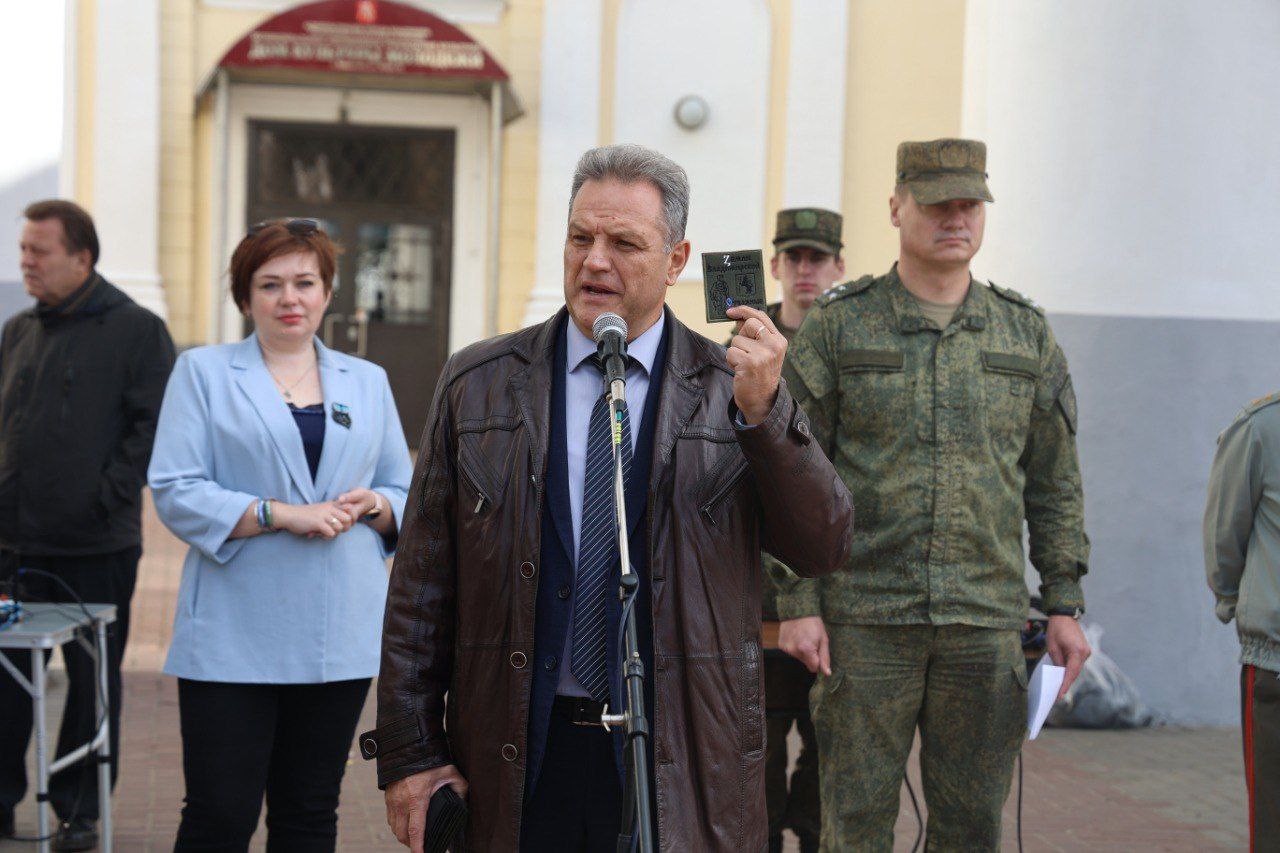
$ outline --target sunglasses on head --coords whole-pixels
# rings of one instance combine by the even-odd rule
[[[290,233],[296,236],[306,236],[320,231],[320,225],[316,220],[308,218],[293,218],[284,220],[267,220],[251,225],[247,232],[247,236],[254,236],[270,226],[279,224],[284,226]]]

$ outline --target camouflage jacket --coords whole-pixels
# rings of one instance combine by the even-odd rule
[[[1220,436],[1210,475],[1203,531],[1207,578],[1216,600],[1216,613],[1224,624],[1235,619],[1242,648],[1240,663],[1280,672],[1280,499],[1280,483],[1273,460],[1280,456],[1280,393],[1253,401]]]
[[[859,513],[848,569],[819,580],[801,580],[775,565],[769,567],[779,588],[778,610],[782,619],[818,615],[835,624],[963,624],[1003,628],[1019,628],[1028,610],[1022,537],[1024,519],[1030,534],[1030,560],[1039,573],[1045,608],[1084,607],[1079,578],[1086,572],[1089,546],[1083,523],[1083,497],[1075,441],[1077,408],[1066,361],[1041,310],[1020,294],[976,281],[947,329],[939,330],[901,283],[895,268],[880,278],[867,277],[830,289],[818,299],[789,348],[784,374],[794,395],[811,418],[814,433],[852,493]]]

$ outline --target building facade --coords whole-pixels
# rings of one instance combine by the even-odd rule
[[[1280,75],[1280,9],[1271,1],[1110,0],[517,0],[68,0],[62,193],[87,205],[100,223],[103,273],[165,317],[182,346],[238,339],[246,330],[227,295],[226,261],[248,224],[275,215],[323,219],[345,247],[325,341],[388,367],[412,443],[444,357],[477,340],[542,320],[562,304],[562,243],[573,164],[589,146],[627,141],[656,146],[686,167],[694,189],[689,231],[695,256],[668,300],[682,320],[718,339],[724,332],[704,325],[698,252],[766,246],[779,208],[815,204],[843,211],[849,273],[883,272],[896,256],[897,237],[886,215],[896,145],[900,140],[971,134],[988,140],[994,204],[976,271],[1045,304],[1074,369],[1094,569],[1085,585],[1091,615],[1107,629],[1104,645],[1159,713],[1176,722],[1229,723],[1234,717],[1234,636],[1214,621],[1200,561],[1199,516],[1215,436],[1247,399],[1279,388],[1280,310],[1268,241],[1256,232],[1275,213],[1280,104],[1271,94]]]
[[[689,232],[695,252],[754,247],[768,240],[776,210],[789,204],[819,204],[851,213],[845,239],[856,265],[885,266],[894,248],[884,211],[894,147],[905,134],[935,136],[960,132],[964,3],[926,1],[890,4],[839,0],[446,0],[435,2],[343,0],[299,4],[277,0],[70,0],[63,190],[93,210],[102,231],[104,273],[166,318],[178,343],[188,345],[237,339],[246,331],[227,294],[226,262],[247,224],[274,215],[312,216],[327,222],[345,248],[334,307],[323,332],[328,343],[387,363],[411,433],[420,423],[443,358],[474,341],[544,319],[562,303],[561,245],[572,169],[579,153],[595,145],[631,140],[660,148],[689,169],[694,193]],[[695,257],[670,299],[681,319],[704,329],[700,265]],[[880,71],[894,53],[918,42],[923,31],[935,45],[904,75]],[[680,99],[694,100],[703,113],[700,125],[683,127],[673,112]]]

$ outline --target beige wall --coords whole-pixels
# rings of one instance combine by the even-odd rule
[[[73,112],[76,130],[74,198],[92,214],[93,208],[92,196],[94,155],[93,146],[94,132],[95,72],[96,64],[97,0],[77,0],[75,45],[71,49],[76,50],[77,66],[75,76],[76,105]]]
[[[850,0],[844,199],[843,203],[846,267],[851,278],[866,272],[885,272],[897,256],[897,234],[888,221],[888,199],[893,187],[897,142],[959,135],[961,129],[963,92],[964,0]]]
[[[846,86],[845,161],[842,191],[847,265],[850,275],[887,269],[897,255],[897,235],[888,220],[887,199],[892,189],[896,145],[904,139],[926,139],[959,134],[962,116],[965,0],[849,0],[848,55]],[[806,57],[791,57],[791,21],[794,5],[804,0],[768,0],[772,30],[765,215],[760,225],[760,243],[768,257],[776,213],[783,205],[788,73],[792,61],[806,61]],[[602,39],[601,144],[611,142],[616,52],[617,0],[606,0]],[[668,302],[683,322],[716,340],[726,337],[727,326],[706,323],[702,281],[692,277],[681,280],[669,293]],[[687,269],[696,270],[701,260],[694,254]]]
[[[543,0],[512,0],[500,25],[492,26],[464,25],[464,29],[499,61],[511,77],[511,83],[525,110],[525,115],[504,128],[501,193],[498,332],[506,332],[518,328],[523,317],[526,302],[534,282],[536,257],[535,245],[536,193],[538,182],[538,88],[541,71],[541,47]]]
[[[163,0],[161,10],[161,117],[159,271],[166,290],[171,335],[181,344],[202,343],[207,326],[208,312],[195,262],[197,200],[194,183],[194,136],[193,93],[195,86],[194,48],[195,42],[195,13],[190,3],[179,0]]]

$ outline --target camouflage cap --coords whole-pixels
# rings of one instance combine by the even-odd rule
[[[794,208],[778,211],[773,245],[780,252],[794,247],[807,246],[833,254],[838,254],[843,245],[841,240],[842,216],[836,212],[820,208]]]
[[[926,142],[902,142],[897,149],[896,182],[907,186],[918,204],[935,204],[956,199],[974,199],[990,202],[994,201],[986,181],[986,145],[982,141],[959,139],[940,139]]]

